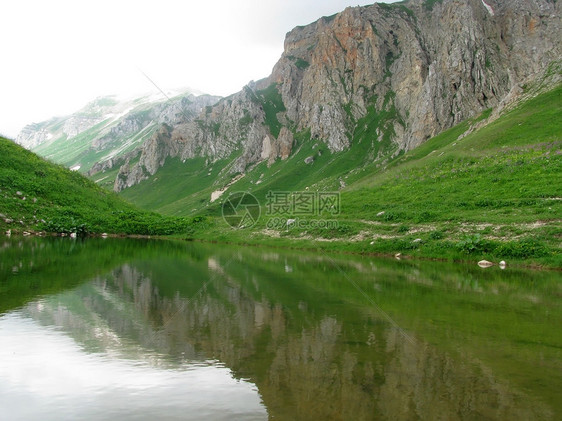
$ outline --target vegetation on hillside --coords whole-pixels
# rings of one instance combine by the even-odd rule
[[[148,235],[161,235],[192,232],[203,218],[175,218],[141,210],[123,200],[113,193],[106,191],[78,173],[46,161],[5,138],[0,138],[0,228],[14,232],[39,231],[84,235],[91,233],[114,233]]]

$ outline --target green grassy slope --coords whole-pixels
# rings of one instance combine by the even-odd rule
[[[140,145],[153,134],[158,126],[154,125],[127,139],[123,139],[119,146],[114,142],[100,150],[94,150],[91,143],[100,136],[101,131],[112,122],[108,119],[70,139],[64,135],[52,142],[48,142],[33,149],[34,152],[53,161],[69,167],[76,165],[80,165],[80,173],[86,173],[97,162],[102,161],[110,156],[117,155],[122,155],[133,150]]]
[[[191,219],[166,217],[138,209],[117,196],[103,189],[81,175],[65,168],[46,161],[5,138],[0,138],[0,225],[1,230],[24,231],[75,232],[79,234],[94,233],[159,234],[184,233],[193,229]]]
[[[379,211],[387,209],[395,211],[395,220],[416,222],[421,220],[420,212],[431,212],[434,220],[460,220],[502,222],[506,213],[516,222],[534,221],[538,219],[551,219],[561,215],[558,200],[553,200],[562,196],[562,187],[559,182],[562,168],[560,153],[562,146],[562,123],[558,117],[562,111],[562,86],[530,101],[483,128],[459,140],[459,135],[468,128],[470,122],[466,122],[437,136],[418,148],[392,162],[387,169],[369,175],[353,185],[344,195],[348,202],[346,206],[347,213],[362,217],[373,218]]]
[[[164,166],[156,174],[140,184],[124,190],[120,195],[126,199],[147,209],[171,215],[189,215],[200,209],[208,202],[212,192],[218,188],[214,183],[220,172],[231,160],[222,160],[215,163],[210,167],[205,166],[205,158],[193,158],[183,162],[178,158],[169,158]]]
[[[265,201],[269,190],[283,190],[292,191],[310,188],[326,190],[337,189],[340,185],[339,180],[343,177],[347,177],[346,181],[359,179],[368,170],[377,168],[373,161],[373,143],[366,139],[361,139],[349,149],[340,153],[331,153],[324,143],[311,141],[309,131],[296,134],[292,155],[285,161],[278,160],[269,167],[266,162],[260,163],[247,171],[242,178],[230,187],[228,191],[250,191],[261,201]],[[211,172],[202,159],[191,159],[183,163],[176,159],[168,159],[165,165],[154,175],[137,185],[123,191],[120,195],[140,207],[170,215],[192,215],[201,213],[220,214],[220,201],[210,205],[211,193],[224,187],[231,178],[219,173],[240,154],[235,153],[231,158],[213,164]],[[315,161],[311,164],[305,164],[305,159],[312,156]]]

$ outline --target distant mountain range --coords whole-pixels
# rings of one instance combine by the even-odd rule
[[[114,163],[124,163],[127,158],[140,153],[139,147],[163,124],[171,126],[188,122],[195,118],[204,108],[217,102],[221,97],[200,94],[196,95],[191,90],[175,94],[170,98],[165,98],[163,94],[143,96],[131,99],[122,99],[116,96],[100,97],[88,104],[83,108],[70,116],[55,117],[47,121],[28,125],[17,136],[16,142],[25,147],[53,161],[84,173],[88,172],[93,173],[111,168]]]

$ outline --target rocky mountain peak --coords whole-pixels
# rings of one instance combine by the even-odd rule
[[[496,107],[518,84],[545,69],[549,63],[560,58],[560,4],[551,0],[516,0],[507,2],[495,0],[411,0],[406,2],[348,8],[341,13],[292,30],[286,36],[284,53],[268,78],[250,85],[206,110],[193,122],[173,126],[168,140],[156,134],[145,146],[135,174],[144,174],[137,180],[128,179],[122,186],[133,184],[157,170],[164,163],[162,156],[179,156],[183,159],[199,156],[207,157],[210,163],[241,151],[230,168],[231,173],[244,172],[248,166],[266,159],[269,163],[290,153],[295,134],[309,131],[311,140],[324,142],[332,153],[342,152],[358,141],[358,136],[371,136],[367,141],[377,143],[378,158],[414,148],[432,136],[488,108]]]

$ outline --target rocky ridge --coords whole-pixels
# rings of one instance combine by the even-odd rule
[[[86,105],[83,109],[69,116],[54,118],[45,122],[32,124],[25,127],[17,137],[16,142],[23,146],[51,159],[56,162],[85,171],[89,170],[90,175],[110,169],[115,165],[122,165],[130,159],[140,154],[139,145],[163,124],[178,125],[189,121],[196,117],[204,108],[217,102],[219,97],[204,95],[196,96],[188,91],[173,98],[164,100],[160,97],[143,97],[130,100],[120,100],[115,97],[101,97]],[[92,156],[99,158],[99,162],[92,162]]]
[[[324,142],[333,153],[341,152],[352,146],[355,132],[362,125],[378,124],[376,141],[384,143],[387,155],[414,148],[432,136],[486,109],[495,107],[522,82],[543,71],[551,62],[560,58],[560,4],[549,0],[512,1],[486,0],[411,0],[406,2],[349,8],[334,16],[324,17],[309,25],[295,28],[286,36],[284,53],[269,77],[256,83],[252,82],[241,91],[209,108],[192,122],[174,125],[158,131],[143,146],[139,162],[133,167],[123,166],[115,183],[116,192],[138,183],[156,172],[169,156],[185,159],[200,156],[207,157],[210,163],[241,151],[229,170],[231,174],[244,172],[247,167],[264,160],[270,163],[291,153],[294,134],[308,130],[312,139]]]

